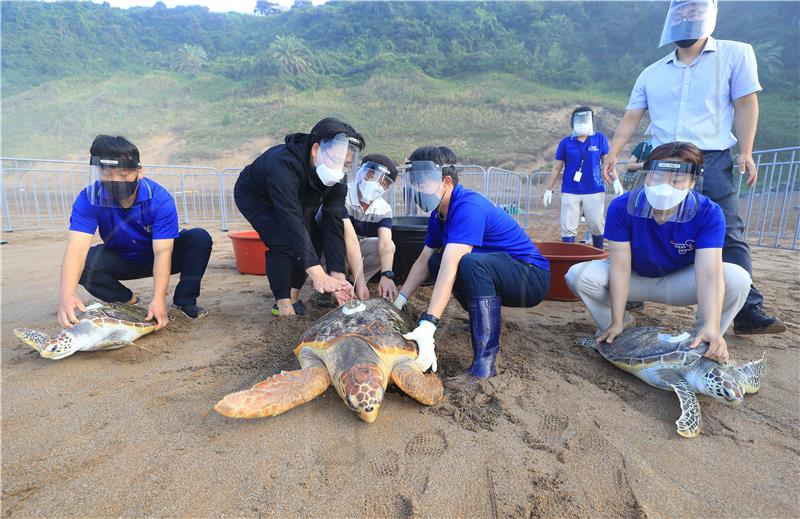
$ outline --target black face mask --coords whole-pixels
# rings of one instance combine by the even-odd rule
[[[139,179],[137,178],[132,181],[102,181],[102,185],[108,194],[114,201],[119,202],[128,198],[134,194],[139,184]]]
[[[684,40],[678,40],[675,42],[678,47],[683,48],[688,48],[695,44],[698,40],[699,39],[686,39]]]

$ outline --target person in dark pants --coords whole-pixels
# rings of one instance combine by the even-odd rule
[[[654,147],[673,141],[691,142],[703,151],[705,168],[703,194],[721,207],[726,220],[726,233],[722,261],[739,265],[752,275],[752,265],[749,246],[744,237],[744,225],[740,216],[731,149],[738,143],[738,166],[740,172],[747,175],[747,185],[754,186],[758,173],[752,155],[759,111],[757,94],[761,90],[753,48],[749,44],[711,38],[716,22],[717,0],[672,0],[662,34],[661,46],[674,42],[678,48],[645,69],[636,80],[625,115],[615,133],[603,175],[616,171],[617,156],[633,134],[645,111],[649,111]],[[734,320],[734,334],[780,333],[786,330],[784,323],[763,311],[763,296],[752,286],[745,305]],[[736,137],[730,130],[735,127]]]
[[[307,311],[299,298],[300,289],[309,276],[318,293],[334,293],[340,305],[352,298],[353,288],[345,279],[345,255],[343,219],[348,217],[343,203],[347,192],[347,173],[358,160],[358,155],[365,145],[364,140],[349,124],[333,118],[327,118],[318,122],[309,134],[297,133],[286,136],[284,144],[271,147],[241,172],[234,187],[234,199],[239,210],[257,232],[269,250],[266,255],[266,268],[270,287],[276,300],[273,314],[283,316],[303,314]],[[320,258],[323,253],[330,276],[320,265]],[[321,220],[318,224],[314,219],[321,206]]]
[[[106,302],[122,302],[137,304],[138,298],[119,281],[154,277],[153,299],[148,307],[147,319],[156,318],[159,329],[167,324],[168,316],[165,301],[170,274],[181,273],[172,304],[190,318],[201,318],[208,312],[197,304],[202,279],[212,250],[212,239],[206,230],[198,228],[179,232],[177,211],[173,197],[160,185],[144,176],[139,161],[139,149],[125,138],[100,135],[92,143],[90,165],[94,182],[81,191],[73,204],[67,246],[62,265],[61,280],[61,301],[57,317],[62,326],[71,327],[79,321],[75,315],[75,308],[85,311],[85,307],[75,291],[79,283],[92,295]],[[92,247],[91,242],[97,229],[104,243]]]
[[[417,205],[425,212],[431,212],[424,248],[412,267],[394,303],[401,310],[406,301],[429,276],[437,278],[427,311],[421,316],[418,327],[404,337],[419,343],[418,363],[423,370],[437,369],[434,338],[436,328],[452,293],[469,314],[474,358],[472,365],[464,375],[447,379],[450,386],[468,385],[496,374],[495,362],[500,346],[501,306],[532,307],[541,302],[549,289],[550,281],[549,263],[538,251],[526,233],[510,215],[479,194],[459,186],[454,154],[449,148],[428,146],[417,149],[410,157],[410,179]]]

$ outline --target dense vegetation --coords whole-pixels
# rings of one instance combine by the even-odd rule
[[[86,2],[2,2],[2,68],[4,149],[19,152],[47,134],[35,130],[73,116],[97,127],[91,100],[120,104],[126,116],[136,115],[146,99],[161,105],[170,130],[180,130],[188,145],[186,160],[210,153],[208,145],[230,146],[264,131],[281,133],[287,123],[305,126],[328,111],[350,116],[377,133],[377,141],[394,149],[393,132],[429,138],[478,129],[484,133],[494,128],[519,149],[497,140],[494,150],[480,150],[480,136],[450,135],[450,141],[465,142],[468,156],[498,162],[497,153],[523,155],[522,142],[529,138],[523,118],[587,101],[608,108],[607,127],[620,115],[636,75],[643,67],[670,51],[656,48],[666,9],[662,2],[501,2],[497,3],[397,2],[334,2],[315,8],[302,1],[288,11],[267,16],[212,13],[200,7],[118,9]],[[798,2],[723,2],[714,36],[749,42],[756,48],[764,90],[758,148],[797,144],[800,134],[800,47],[798,43]],[[187,99],[162,99],[160,95],[197,96],[194,104]],[[497,128],[506,113],[512,130]],[[132,124],[134,133],[146,131],[141,122]],[[302,109],[310,103],[321,110],[317,113]],[[113,117],[111,106],[95,107]],[[295,117],[286,108],[294,106],[302,115]],[[363,101],[376,110],[365,115]],[[191,110],[192,118],[182,117],[181,110]],[[77,129],[68,125],[62,129],[71,134]],[[533,136],[550,139],[548,132]],[[521,157],[512,163],[532,162]],[[56,122],[49,113],[61,113]]]

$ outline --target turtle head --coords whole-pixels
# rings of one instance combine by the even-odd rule
[[[701,358],[691,377],[693,386],[701,393],[721,401],[728,403],[736,404],[741,403],[744,397],[745,391],[744,387],[739,383],[737,374],[731,366],[720,364],[712,360],[705,358]]]
[[[355,365],[341,373],[341,395],[349,407],[358,414],[361,419],[368,423],[374,422],[377,417],[379,408],[382,403],[384,395],[384,388],[383,373],[378,365],[371,363],[364,363]]]

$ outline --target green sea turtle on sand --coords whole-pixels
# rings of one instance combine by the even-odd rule
[[[385,390],[390,381],[411,397],[425,405],[432,405],[443,398],[443,385],[434,373],[424,374],[415,363],[418,353],[417,344],[402,337],[412,329],[410,322],[389,302],[383,299],[371,299],[363,302],[364,309],[348,315],[345,307],[336,309],[325,315],[303,334],[293,351],[302,369],[277,374],[255,385],[251,389],[230,394],[216,404],[215,410],[228,417],[243,418],[256,418],[276,415],[316,398],[332,384],[344,402],[368,424],[375,420],[384,397]]]
[[[737,368],[732,361],[724,365],[703,356],[708,350],[708,343],[703,343],[694,349],[690,348],[693,339],[687,332],[672,337],[665,329],[654,327],[626,329],[610,343],[604,342],[597,344],[593,338],[588,337],[577,339],[579,345],[595,349],[607,360],[619,368],[632,374],[654,387],[675,392],[679,398],[682,414],[676,422],[678,435],[692,437],[699,435],[701,424],[701,411],[696,392],[709,396],[723,402],[737,404],[742,402],[746,393],[755,393],[759,391],[766,369],[766,357],[745,364]]]
[[[138,306],[121,303],[95,303],[86,307],[87,312],[79,315],[80,321],[71,328],[66,328],[52,336],[29,329],[15,329],[14,333],[19,339],[39,352],[42,357],[54,360],[62,359],[79,351],[107,350],[120,348],[130,344],[141,336],[151,333],[156,329],[157,322],[145,320],[147,309]]]

